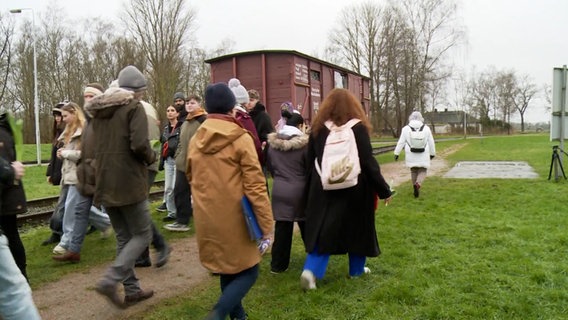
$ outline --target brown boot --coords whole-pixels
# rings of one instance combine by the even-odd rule
[[[123,309],[127,307],[122,299],[119,297],[116,284],[113,284],[109,282],[102,280],[96,285],[95,290],[100,294],[104,296],[114,305],[119,308]]]
[[[126,295],[123,303],[127,306],[131,306],[149,298],[153,296],[154,292],[153,290],[141,290],[133,294],[127,295]]]
[[[67,262],[67,261],[75,263],[80,262],[80,253],[70,252],[72,251],[67,251],[66,253],[62,255],[58,255],[52,256],[53,259],[60,262]]]

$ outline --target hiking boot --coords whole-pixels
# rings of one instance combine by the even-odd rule
[[[59,243],[59,242],[61,238],[60,234],[52,233],[50,237],[47,239],[43,241],[41,245],[44,246],[51,244]]]
[[[163,203],[155,209],[158,211],[161,212],[165,212],[167,211],[167,207],[165,202]]]
[[[151,261],[149,257],[148,257],[141,259],[137,259],[135,263],[135,267],[140,267],[138,268],[145,267],[150,267],[152,265]]]
[[[179,232],[186,232],[190,230],[189,226],[187,225],[176,222],[175,223],[166,225],[164,228],[170,231]]]
[[[316,280],[314,274],[309,270],[304,270],[301,275],[301,286],[304,291],[316,289]]]
[[[80,253],[70,252],[72,251],[67,251],[66,253],[62,255],[58,255],[52,256],[52,259],[56,261],[63,262],[71,262],[75,263],[80,262]]]
[[[171,250],[170,246],[166,244],[164,244],[164,247],[160,250],[158,250],[158,258],[156,263],[156,267],[159,268],[163,266],[168,262]]]
[[[64,255],[67,251],[67,249],[63,247],[58,244],[54,248],[52,252],[55,255]]]
[[[141,290],[133,294],[126,295],[124,301],[124,305],[127,306],[131,306],[137,304],[137,303],[142,301],[148,299],[154,295],[154,291],[152,290],[142,290],[141,288]]]
[[[413,186],[414,191],[413,193],[415,198],[418,198],[419,196],[419,194],[420,184],[416,183]]]
[[[117,285],[115,284],[109,283],[105,281],[107,280],[103,280],[98,283],[97,284],[95,288],[96,292],[106,297],[111,303],[117,307],[122,309],[126,308],[126,306],[124,302],[120,297],[118,294],[117,289]]]
[[[174,221],[177,219],[175,218],[177,217],[168,215],[162,219],[164,221],[162,222],[167,222]]]

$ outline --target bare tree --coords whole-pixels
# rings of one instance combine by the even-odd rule
[[[496,72],[494,68],[490,68],[489,70],[477,75],[472,75],[469,86],[469,90],[471,94],[469,103],[472,107],[472,111],[478,116],[482,125],[489,126],[491,118],[491,113],[495,108],[496,100],[494,88],[495,87],[494,80]]]
[[[516,77],[514,71],[502,71],[498,72],[494,80],[495,88],[494,86],[496,101],[496,106],[495,110],[500,113],[501,121],[501,126],[506,129],[508,134],[510,134],[511,125],[510,124],[510,118],[511,114],[514,110],[514,104],[513,102],[516,89]]]
[[[347,7],[341,14],[339,22],[330,35],[330,44],[326,52],[336,52],[335,56],[350,68],[360,73],[368,73],[371,78],[371,100],[372,120],[375,128],[382,127],[384,131],[389,131],[394,135],[398,135],[408,116],[414,110],[425,111],[426,97],[432,98],[433,90],[441,86],[433,82],[444,81],[450,74],[449,69],[444,66],[443,59],[447,54],[448,50],[458,44],[458,40],[462,35],[459,24],[455,21],[456,9],[455,0],[423,0],[417,1],[405,0],[401,2],[390,1],[385,7],[371,2]]]
[[[538,91],[536,85],[532,81],[528,75],[524,75],[517,79],[516,84],[516,88],[513,99],[513,103],[516,109],[519,113],[521,120],[521,132],[524,132],[525,128],[524,115],[529,106],[531,101],[536,95]]]
[[[12,48],[11,44],[14,33],[14,25],[13,21],[4,14],[0,13],[0,101],[5,102],[5,94],[7,90],[10,71],[10,67],[12,58]]]
[[[407,21],[413,31],[414,43],[418,51],[417,72],[417,85],[419,100],[419,110],[425,112],[424,96],[428,90],[428,83],[441,81],[451,76],[449,69],[443,68],[444,63],[442,58],[446,57],[449,50],[459,44],[459,40],[462,39],[464,34],[461,26],[456,19],[457,9],[457,5],[455,0],[403,0],[400,3],[406,13]]]
[[[129,5],[126,9],[126,15],[125,22],[135,42],[146,56],[149,65],[147,69],[153,86],[149,89],[153,104],[158,108],[168,105],[175,91],[180,88],[181,76],[184,71],[182,53],[182,49],[188,40],[190,30],[194,21],[194,13],[192,9],[185,7],[185,0],[172,0],[168,1],[158,0],[131,0]]]
[[[8,82],[10,83],[9,91],[13,101],[13,111],[18,114],[23,121],[24,143],[32,143],[35,141],[34,126],[34,80],[32,36],[33,32],[31,27],[31,23],[24,23],[20,38],[15,42],[14,49],[14,57],[10,75]]]

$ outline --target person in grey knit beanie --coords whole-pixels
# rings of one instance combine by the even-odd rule
[[[130,65],[120,70],[118,77],[118,84],[120,88],[135,92],[146,90],[147,86],[147,80],[141,71],[134,66]]]

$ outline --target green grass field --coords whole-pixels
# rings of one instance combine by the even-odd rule
[[[418,199],[413,198],[410,182],[396,188],[399,193],[388,207],[379,206],[376,223],[382,256],[367,260],[372,273],[356,280],[347,278],[347,257],[332,256],[325,280],[318,281],[318,290],[305,293],[300,289],[299,279],[305,255],[299,235],[295,239],[290,268],[286,273],[275,275],[269,273],[269,255],[262,261],[260,278],[243,302],[250,319],[566,319],[568,312],[568,278],[566,268],[568,261],[567,205],[562,195],[568,185],[563,179],[557,182],[547,180],[553,144],[546,135],[524,135],[438,142],[437,149],[442,150],[458,143],[465,146],[447,157],[450,164],[463,160],[494,160],[527,161],[541,177],[531,180],[479,179],[475,180],[446,179],[441,177],[428,177]],[[100,246],[84,245],[86,261],[68,268],[58,268],[45,263],[45,254],[37,244],[50,232],[45,228],[37,228],[23,235],[24,242],[28,250],[29,272],[34,288],[70,272],[80,272],[97,260],[110,261],[114,253],[114,240],[109,240]],[[219,296],[218,279],[213,278],[201,286],[161,303],[149,313],[139,315],[134,319],[202,319]],[[378,156],[380,164],[392,161],[392,154]]]

